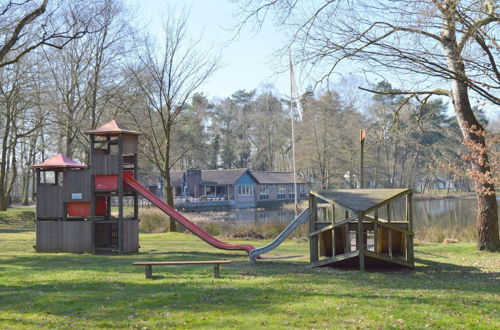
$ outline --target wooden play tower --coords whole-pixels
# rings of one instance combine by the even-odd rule
[[[309,220],[310,244],[310,261],[312,267],[352,265],[358,266],[360,270],[365,270],[365,266],[378,266],[394,264],[414,268],[413,244],[412,189],[341,189],[315,192],[311,190],[309,201],[310,216]],[[403,213],[402,219],[394,219],[395,213]],[[394,212],[397,206],[401,212]]]
[[[139,248],[138,233],[138,193],[123,184],[123,175],[127,172],[137,178],[138,133],[130,130],[113,120],[97,129],[85,132],[90,138],[90,162],[89,166],[74,161],[62,155],[57,155],[42,163],[32,166],[36,171],[37,210],[36,219],[36,250],[41,252],[106,253],[128,253],[137,252]],[[132,210],[128,216],[124,213],[124,197],[133,199]]]

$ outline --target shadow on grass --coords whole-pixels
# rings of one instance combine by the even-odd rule
[[[418,258],[416,270],[398,270],[362,273],[356,270],[341,270],[333,268],[310,268],[308,261],[265,260],[252,267],[242,253],[226,253],[191,251],[177,251],[108,256],[59,254],[43,254],[2,258],[2,276],[6,278],[18,278],[35,273],[40,274],[40,281],[30,277],[14,285],[0,284],[0,310],[17,313],[21,310],[44,314],[48,313],[62,317],[69,315],[80,318],[92,315],[97,319],[124,325],[130,316],[142,311],[155,314],[167,310],[171,312],[208,312],[241,313],[265,309],[268,315],[286,312],[286,305],[309,299],[356,302],[370,301],[376,306],[399,305],[403,308],[414,308],[415,304],[454,305],[456,297],[452,294],[442,295],[442,291],[452,292],[456,291],[491,295],[500,290],[494,283],[499,273],[485,273],[475,266],[465,266]],[[213,279],[211,267],[187,266],[171,266],[154,269],[154,281],[146,280],[143,267],[132,267],[132,262],[145,259],[162,261],[222,259],[233,258],[235,262],[221,267],[221,279]],[[420,295],[422,289],[439,291],[439,294]],[[394,294],[390,289],[404,289],[404,295]]]
[[[352,292],[348,290],[324,291],[310,290],[306,287],[298,288],[293,292],[285,292],[279,288],[271,286],[261,286],[253,285],[250,280],[246,286],[235,286],[215,280],[211,282],[192,278],[188,281],[178,282],[175,278],[158,276],[159,279],[168,279],[170,282],[149,280],[142,283],[116,281],[112,283],[102,283],[97,280],[86,280],[78,282],[63,282],[47,284],[36,284],[20,287],[0,286],[0,295],[4,303],[0,309],[17,312],[16,303],[20,300],[29,301],[31,313],[47,313],[64,316],[71,312],[73,314],[91,314],[103,319],[117,319],[135,313],[139,310],[157,310],[209,312],[243,313],[249,310],[260,310],[265,308],[267,313],[283,313],[286,304],[294,303],[309,298],[320,299],[329,298],[353,301],[368,300],[374,302],[387,303],[387,298],[384,294]],[[393,297],[400,305],[409,304],[450,303],[455,297],[420,297],[412,294],[402,297]]]
[[[0,234],[4,233],[5,234],[13,234],[18,233],[33,232],[34,230],[34,228],[32,228],[26,227],[26,228],[8,229],[1,229],[0,227]]]

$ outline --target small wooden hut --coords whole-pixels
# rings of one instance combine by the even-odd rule
[[[342,190],[311,191],[309,200],[310,214],[310,261],[312,267],[342,265],[359,265],[359,269],[363,271],[366,265],[383,265],[394,264],[414,268],[413,244],[412,195],[411,189],[340,189]],[[403,214],[402,219],[395,219],[395,213]],[[398,207],[401,212],[395,212],[394,206]]]

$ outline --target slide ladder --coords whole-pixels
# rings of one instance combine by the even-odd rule
[[[247,244],[232,244],[223,242],[217,239],[207,232],[192,222],[172,207],[170,206],[161,199],[144,187],[144,186],[134,179],[131,173],[124,173],[123,177],[123,181],[134,190],[140,194],[165,213],[174,219],[194,234],[212,246],[220,249],[229,250],[243,250],[249,253],[254,250],[254,246]]]
[[[308,221],[309,217],[309,210],[307,207],[270,243],[266,245],[259,248],[256,248],[249,253],[249,257],[252,264],[254,263],[256,258],[262,254],[266,253],[274,249],[280,245],[299,225],[304,223]]]

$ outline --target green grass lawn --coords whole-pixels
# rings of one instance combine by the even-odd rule
[[[20,209],[8,212],[0,212],[0,328],[116,328],[127,327],[147,329],[172,327],[185,328],[365,328],[500,328],[500,254],[475,251],[471,244],[433,245],[416,246],[417,268],[412,271],[361,272],[328,268],[310,269],[308,261],[308,242],[288,241],[269,256],[276,259],[261,260],[255,267],[250,266],[244,252],[231,252],[214,249],[192,235],[174,233],[160,234],[140,234],[140,254],[107,256],[35,253],[33,224],[26,213],[33,209]],[[234,260],[232,265],[221,265],[221,279],[213,279],[211,266],[167,266],[154,268],[155,280],[145,280],[143,267],[132,267],[131,262],[142,260],[204,260],[225,258]],[[251,241],[256,246],[264,245],[266,241]]]

